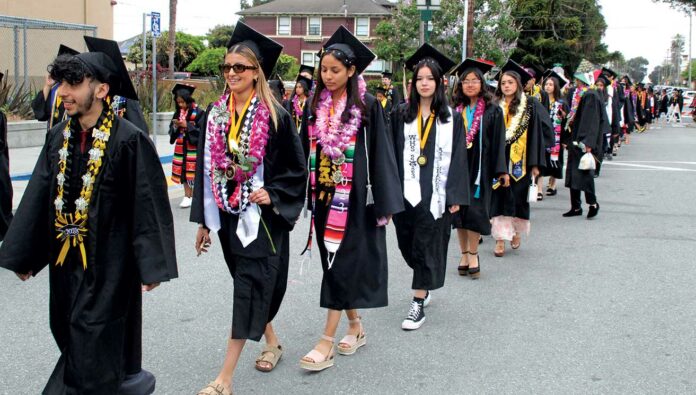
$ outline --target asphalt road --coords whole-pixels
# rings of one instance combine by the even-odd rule
[[[696,214],[694,207],[696,176],[696,127],[657,128],[635,137],[613,162],[607,162],[596,184],[601,210],[596,220],[560,217],[569,207],[568,190],[561,187],[558,195],[533,205],[531,238],[523,240],[521,249],[495,259],[490,237],[481,246],[482,278],[476,282],[455,273],[460,250],[453,236],[450,245],[448,273],[444,289],[438,290],[426,312],[428,320],[419,331],[405,333],[399,327],[409,307],[411,274],[398,251],[393,229],[388,232],[390,264],[389,307],[362,312],[369,343],[354,356],[337,356],[336,367],[315,375],[300,370],[299,359],[314,346],[323,328],[325,313],[318,305],[321,270],[316,257],[300,276],[298,255],[304,243],[308,224],[304,219],[292,234],[291,269],[287,295],[275,323],[286,353],[275,371],[267,375],[252,367],[261,345],[249,342],[241,358],[234,384],[235,394],[392,394],[415,393],[547,394],[696,394]],[[221,364],[230,327],[232,284],[216,239],[209,255],[196,259],[192,243],[196,226],[187,222],[188,211],[177,208],[178,200],[172,201],[175,218],[180,277],[145,296],[143,367],[157,374],[157,394],[193,394],[215,377]],[[48,328],[47,273],[22,284],[11,272],[0,271],[0,344],[0,394],[35,394],[41,391],[59,355]],[[346,329],[345,319],[339,328],[339,339]]]

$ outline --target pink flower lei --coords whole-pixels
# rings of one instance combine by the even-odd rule
[[[485,108],[485,101],[480,96],[477,100],[476,107],[474,114],[473,120],[471,125],[466,132],[466,140],[467,148],[471,144],[476,137],[480,129],[480,125]],[[465,109],[463,104],[459,104],[456,109],[456,111],[460,112],[464,118],[465,115]]]
[[[359,108],[355,105],[350,108],[351,118],[346,124],[342,124],[341,117],[346,105],[347,99],[344,95],[334,106],[331,92],[325,88],[321,93],[319,102],[316,111],[317,115],[315,123],[315,127],[318,132],[318,143],[321,145],[323,153],[332,160],[336,160],[344,157],[344,152],[350,145],[351,138],[356,135],[362,118],[362,114]],[[358,85],[360,97],[364,102],[366,90],[366,84],[361,74],[358,78]],[[334,107],[334,113],[332,117],[330,114],[330,109]]]
[[[299,101],[299,97],[298,95],[294,95],[292,102],[295,114],[295,117],[299,117],[298,118],[302,117],[303,112],[303,108],[301,107],[300,106]],[[305,104],[306,106],[306,101],[307,99],[305,97]]]
[[[262,164],[269,135],[269,125],[270,113],[266,104],[254,97],[248,111],[251,112],[255,110],[250,130],[245,133],[249,134],[249,145],[242,143],[237,152],[229,153],[227,139],[227,132],[230,126],[231,118],[227,103],[230,93],[225,92],[211,109],[207,127],[207,138],[209,143],[211,158],[211,167],[210,174],[213,193],[217,204],[220,209],[230,212],[230,209],[238,207],[242,184],[249,182],[256,172],[258,167]],[[228,197],[227,183],[232,180],[236,181],[237,185],[231,196]],[[245,134],[244,126],[246,122],[242,121],[242,129],[239,134]],[[249,114],[240,114],[245,117]]]

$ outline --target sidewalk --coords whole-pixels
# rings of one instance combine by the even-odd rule
[[[41,151],[42,147],[36,147],[20,148],[12,149],[11,146],[9,150],[10,166],[10,171],[13,188],[13,209],[17,208],[25,190],[38,157]],[[174,146],[169,144],[168,136],[158,135],[156,147],[162,166],[164,172],[167,177],[169,188],[169,195],[170,199],[178,198],[183,196],[183,187],[172,183],[171,178],[171,165]]]

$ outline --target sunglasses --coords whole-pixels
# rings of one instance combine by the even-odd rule
[[[227,64],[220,64],[219,67],[220,71],[225,74],[229,73],[231,69],[232,70],[237,74],[241,74],[247,70],[256,70],[257,68],[258,67],[245,65],[243,64],[237,63],[233,65]]]

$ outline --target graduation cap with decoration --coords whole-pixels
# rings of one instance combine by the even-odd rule
[[[307,65],[301,64],[298,73],[298,75],[303,74],[301,73],[305,72],[311,75],[313,79],[314,75],[315,69],[315,67]]]
[[[115,41],[87,36],[83,36],[89,51],[89,52],[76,55],[75,57],[82,60],[100,81],[109,83],[110,87],[109,95],[113,96],[117,95],[128,99],[139,100],[124,62],[118,45]]]
[[[579,81],[585,84],[586,85],[592,85],[592,78],[590,74],[581,72],[576,72],[573,76],[574,79]]]
[[[173,87],[172,92],[172,94],[176,97],[182,93],[179,92],[188,92],[189,95],[192,95],[196,88],[195,86],[188,84],[178,83]]]
[[[424,42],[416,51],[405,63],[406,68],[413,71],[421,63],[435,64],[439,66],[443,74],[452,69],[456,63],[443,54],[430,44]]]
[[[232,36],[226,45],[228,49],[236,45],[242,45],[250,49],[254,54],[259,62],[264,76],[269,80],[272,72],[283,49],[282,45],[258,32],[242,22],[237,22]]]
[[[330,53],[349,66],[355,66],[358,74],[362,73],[377,56],[364,44],[358,39],[344,26],[340,26],[338,30],[334,33],[324,45],[317,56],[321,58],[326,53]]]
[[[508,60],[502,67],[499,73],[496,75],[495,80],[499,81],[503,73],[510,71],[517,73],[520,77],[523,88],[532,77],[523,67],[511,59]]]
[[[562,76],[554,70],[552,69],[547,69],[543,74],[543,79],[544,81],[549,78],[553,77],[557,80],[559,85],[559,89],[563,89],[568,83],[564,76]]]
[[[599,69],[594,71],[594,82],[595,84],[600,81],[606,86],[611,84],[611,82],[607,76],[604,73],[602,69]]]
[[[482,73],[480,74],[485,74],[494,68],[494,64],[492,63],[481,59],[475,60],[477,59],[467,58],[453,69],[451,73],[459,78],[463,78],[465,76],[464,73],[468,70],[477,69]]]
[[[65,45],[61,44],[60,44],[57,57],[58,56],[65,55],[74,56],[79,54],[79,51],[73,49]]]

